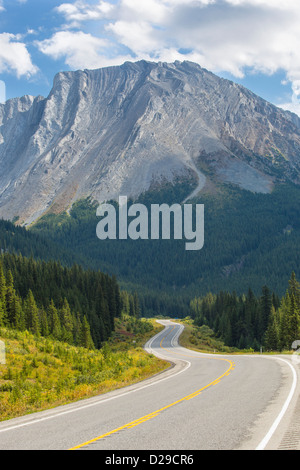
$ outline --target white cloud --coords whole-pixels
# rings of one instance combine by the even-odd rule
[[[38,31],[34,30],[35,29],[28,28],[27,31],[27,35],[34,35],[38,34]]]
[[[69,67],[75,69],[96,68],[112,63],[104,54],[109,46],[109,42],[105,39],[97,38],[89,34],[84,33],[81,31],[74,32],[70,31],[61,31],[56,33],[49,39],[38,41],[36,43],[40,51],[54,59],[58,59],[65,58],[65,62]]]
[[[290,102],[278,105],[283,109],[288,110],[300,116],[300,75],[299,78],[294,80],[292,83],[292,87],[293,93]]]
[[[300,116],[300,103],[297,99],[297,101],[292,100],[291,103],[281,104],[277,106],[281,108],[284,110],[292,112]]]
[[[65,58],[66,64],[74,68],[100,67],[111,63],[118,64],[125,60],[124,54],[119,52],[125,50],[126,60],[148,59],[171,62],[175,60],[192,60],[214,72],[229,72],[237,77],[242,77],[246,68],[254,71],[272,74],[280,70],[285,71],[287,80],[293,84],[295,97],[300,96],[300,88],[297,84],[300,77],[300,3],[296,0],[130,0],[100,0],[92,3],[88,0],[78,0],[74,2],[63,2],[56,10],[67,23],[61,32],[54,34],[51,38],[39,43],[40,50],[54,58]],[[108,38],[106,43],[104,37]]]
[[[106,32],[112,33],[117,41],[131,50],[133,57],[144,53],[159,57],[159,51],[189,49],[192,56],[200,56],[204,62],[200,65],[209,67],[213,70],[224,70],[240,76],[246,66],[272,73],[280,68],[288,69],[288,62],[299,55],[297,50],[300,38],[299,22],[300,18],[300,4],[294,0],[226,0],[142,0],[120,0],[116,3],[101,0],[96,4],[80,1],[73,3],[64,3],[56,9],[70,22],[76,22],[77,28],[82,21],[106,19]],[[99,28],[99,33],[104,32],[102,24]]]
[[[56,11],[64,16],[67,21],[71,22],[73,27],[79,25],[83,21],[97,20],[102,19],[108,16],[113,11],[114,7],[111,3],[101,0],[95,5],[89,5],[88,3],[78,0],[73,3],[64,3],[57,7],[56,6]]]
[[[35,74],[39,69],[32,63],[30,55],[24,43],[19,42],[21,36],[7,33],[2,33],[0,36],[0,72],[11,72],[16,73],[17,77],[25,76],[29,77]]]
[[[159,39],[159,33],[158,31],[157,36],[153,36],[153,30],[150,24],[144,21],[137,22],[117,21],[116,23],[109,25],[107,29],[113,32],[116,37],[121,44],[129,48],[137,56],[141,56],[150,54],[154,52],[158,53],[162,45]]]
[[[265,7],[274,9],[274,8],[282,10],[294,10],[295,6],[295,0],[284,0],[286,1],[278,0],[226,0],[226,2],[230,4],[235,6],[244,5],[248,5],[258,7]]]

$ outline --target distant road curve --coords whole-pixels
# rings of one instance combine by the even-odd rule
[[[182,205],[183,204],[187,203],[187,201],[191,200],[196,197],[201,190],[202,190],[205,185],[206,181],[206,178],[204,174],[198,170],[196,166],[194,165],[193,164],[193,168],[198,178],[198,182],[197,187],[182,201]]]
[[[293,433],[298,419],[299,367],[292,356],[236,355],[222,355],[204,354],[183,348],[177,342],[184,326],[171,321],[161,321],[166,328],[150,340],[145,347],[147,351],[169,361],[173,365],[167,371],[140,383],[120,390],[65,406],[0,423],[0,449],[89,450],[175,450],[179,451],[196,450],[219,450],[300,448],[300,433]]]

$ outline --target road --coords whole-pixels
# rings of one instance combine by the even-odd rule
[[[204,174],[198,170],[196,166],[193,163],[193,169],[197,175],[198,179],[198,183],[196,188],[194,189],[192,193],[187,196],[182,202],[182,204],[184,204],[191,200],[198,195],[198,194],[205,185],[206,181],[206,178]]]
[[[261,355],[235,355],[227,356],[203,354],[183,348],[178,345],[178,339],[183,327],[173,322],[164,321],[165,329],[145,345],[146,350],[167,360],[172,364],[167,371],[147,380],[123,389],[72,404],[0,423],[0,449],[47,450],[104,450],[108,451],[135,450],[219,450],[300,448],[300,433],[295,433],[300,425],[300,418],[298,398],[298,366],[293,357],[283,356],[272,357]]]

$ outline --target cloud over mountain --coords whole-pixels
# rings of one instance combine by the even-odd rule
[[[65,21],[60,31],[45,39],[36,43],[41,52],[55,59],[64,58],[66,64],[73,68],[96,68],[109,65],[119,65],[127,60],[147,60],[162,61],[189,60],[215,72],[227,71],[236,77],[243,77],[246,69],[255,73],[260,72],[270,75],[281,70],[285,72],[287,81],[292,84],[293,98],[290,105],[297,112],[300,83],[300,53],[298,45],[300,40],[300,7],[299,3],[291,0],[285,2],[266,0],[142,0],[122,0],[116,1],[100,0],[96,3],[78,0],[60,4],[55,11]]]

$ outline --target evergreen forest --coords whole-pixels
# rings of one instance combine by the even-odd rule
[[[289,349],[298,332],[299,311],[300,245],[300,188],[295,185],[281,183],[269,194],[256,194],[228,185],[216,188],[213,194],[204,193],[192,203],[202,203],[205,207],[205,247],[198,252],[189,252],[184,249],[185,240],[99,240],[96,235],[96,227],[99,220],[96,215],[97,204],[89,199],[77,201],[68,212],[46,214],[33,225],[25,228],[4,220],[0,221],[1,276],[0,324],[22,329],[26,328],[41,335],[49,335],[77,344],[89,344],[98,349],[110,337],[114,329],[114,319],[119,317],[122,311],[136,317],[168,316],[172,318],[192,317],[197,325],[208,325],[230,347],[276,350]],[[137,202],[147,205],[161,202],[176,203],[177,193],[174,189],[142,195]]]
[[[121,293],[116,279],[98,271],[86,271],[80,266],[75,264],[70,268],[64,267],[57,261],[39,261],[19,255],[4,252],[0,257],[0,326],[11,328],[22,331],[26,330],[37,336],[50,337],[74,345],[99,349],[110,337],[115,328],[114,320],[120,316],[122,311],[137,318],[139,314],[139,303],[136,295],[125,292]]]
[[[300,187],[290,184],[279,184],[271,194],[257,194],[228,185],[216,189],[214,194],[203,193],[199,199],[192,202],[205,204],[205,241],[203,249],[194,252],[185,250],[185,240],[99,240],[96,235],[96,227],[99,219],[96,215],[97,204],[87,200],[82,200],[75,203],[69,213],[47,214],[29,228],[31,234],[40,235],[44,242],[58,244],[60,250],[69,250],[70,256],[77,257],[79,263],[87,268],[98,269],[111,275],[115,275],[122,286],[127,290],[137,290],[141,298],[145,300],[145,314],[151,315],[155,309],[158,314],[171,314],[179,316],[185,315],[187,311],[182,301],[187,305],[192,297],[210,292],[216,293],[222,290],[235,291],[239,294],[246,293],[250,287],[257,296],[264,284],[282,296],[292,271],[299,277],[300,255],[299,251],[300,239]],[[148,193],[135,201],[145,204],[148,208],[151,203],[158,203],[157,194]],[[175,203],[179,201],[167,192],[159,195],[160,202]],[[179,307],[174,305],[174,298]]]
[[[297,280],[294,272],[292,272],[285,295],[281,298],[270,290],[266,285],[262,287],[260,296],[255,296],[251,289],[245,294],[239,296],[235,293],[221,292],[217,294],[209,293],[203,297],[195,297],[190,304],[190,314],[197,326],[207,325],[222,339],[226,345],[240,349],[247,349],[273,351],[291,350],[293,342],[300,339],[300,284]]]

